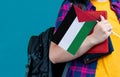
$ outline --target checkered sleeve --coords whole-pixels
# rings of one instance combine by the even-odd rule
[[[55,32],[57,30],[61,23],[64,19],[67,13],[72,5],[69,0],[64,0],[64,1],[61,6],[59,10],[57,20],[56,18],[55,28]]]
[[[112,8],[116,13],[118,17],[118,18],[120,22],[120,2],[118,2],[115,0],[116,1],[112,0],[113,1],[112,4]]]

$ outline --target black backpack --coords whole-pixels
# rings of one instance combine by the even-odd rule
[[[28,64],[26,66],[27,70],[26,71],[26,76],[24,77],[61,77],[62,73],[64,69],[65,63],[56,64],[52,64],[52,63],[49,59],[49,46],[53,35],[54,29],[54,27],[52,27],[50,28],[45,31],[39,34],[41,35],[37,36],[31,36],[30,41],[29,39],[28,50]]]

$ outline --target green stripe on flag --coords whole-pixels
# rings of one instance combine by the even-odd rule
[[[70,46],[67,50],[69,52],[74,55],[75,55],[79,48],[83,42],[85,38],[86,38],[93,28],[95,26],[96,22],[97,21],[91,21],[89,22],[85,22],[85,23],[82,28],[77,35],[73,41]]]

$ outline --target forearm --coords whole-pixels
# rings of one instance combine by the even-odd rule
[[[76,54],[74,55],[73,55],[61,48],[55,44],[56,43],[51,42],[50,49],[49,57],[52,62],[54,63],[58,63],[70,61],[75,59],[81,56],[85,53],[92,47],[94,46],[94,42],[90,36],[88,36],[84,41],[83,43]]]
[[[88,36],[84,41],[80,47],[75,55],[72,55],[66,51],[56,45],[57,44],[51,43],[50,49],[50,53],[49,56],[50,60],[54,63],[58,63],[63,62],[70,61],[77,58],[81,56],[85,53],[91,48],[95,45],[96,45],[102,42],[107,39],[109,35],[110,35],[112,31],[112,27],[110,23],[106,20],[105,20],[103,16],[100,16],[101,20],[100,22],[99,20],[94,28],[94,29],[93,33]]]

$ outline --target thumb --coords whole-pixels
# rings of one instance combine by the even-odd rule
[[[101,21],[105,20],[105,19],[101,14],[100,17]]]

